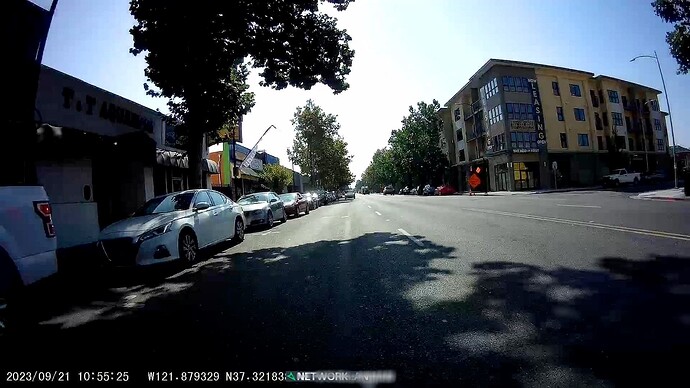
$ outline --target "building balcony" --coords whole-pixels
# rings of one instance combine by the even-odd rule
[[[472,114],[476,114],[482,110],[483,108],[481,101],[480,102],[479,100],[472,103]]]

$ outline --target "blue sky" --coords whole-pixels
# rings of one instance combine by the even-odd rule
[[[244,121],[244,141],[251,147],[265,129],[273,123],[276,127],[259,147],[280,158],[282,164],[289,166],[286,150],[292,143],[293,132],[290,120],[296,108],[310,98],[329,112],[337,115],[354,158],[351,168],[358,177],[368,164],[374,151],[386,145],[391,130],[398,127],[409,106],[419,101],[436,99],[443,105],[489,57],[543,63],[603,74],[662,89],[656,64],[652,59],[629,62],[632,57],[657,51],[665,74],[675,127],[676,143],[690,147],[690,75],[676,75],[677,64],[670,54],[664,38],[670,27],[654,14],[649,0],[528,0],[524,1],[498,0],[356,0],[345,13],[337,13],[340,26],[347,29],[353,39],[350,45],[357,51],[349,80],[350,90],[335,96],[323,85],[308,91],[291,88],[279,91],[258,86],[258,76],[250,77],[257,104]],[[45,64],[149,107],[165,110],[165,101],[146,96],[143,88],[145,63],[142,57],[133,57],[128,51],[132,42],[128,30],[135,22],[129,13],[127,0],[60,0],[49,36],[44,56]],[[47,8],[50,0],[32,0]],[[666,111],[666,103],[662,97],[661,106]]]

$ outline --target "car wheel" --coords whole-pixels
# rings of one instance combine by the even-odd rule
[[[266,223],[267,228],[269,228],[269,229],[273,227],[274,221],[273,215],[271,211],[270,210],[267,214]]]
[[[282,213],[283,215],[281,221],[283,223],[287,222],[288,216],[287,218],[287,213],[283,207],[283,211]]]
[[[635,176],[633,183],[636,187],[639,183],[639,179],[636,177]]]
[[[310,211],[310,210],[309,206],[306,206],[305,209],[305,215],[308,215]]]
[[[199,251],[197,239],[193,233],[188,231],[184,231],[180,237],[178,246],[179,254],[180,258],[188,264],[193,264],[198,258]]]
[[[614,182],[614,186],[617,187],[620,185],[620,181],[617,179],[615,179]]]
[[[245,228],[244,223],[241,218],[237,218],[235,222],[235,224],[234,235],[233,240],[238,243],[244,241],[245,235]]]

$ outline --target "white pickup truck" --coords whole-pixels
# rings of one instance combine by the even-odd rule
[[[4,327],[4,317],[9,297],[24,286],[32,284],[57,272],[57,264],[56,251],[57,246],[55,229],[52,219],[52,210],[45,189],[41,186],[0,186],[0,333]]]
[[[609,175],[603,177],[604,186],[618,186],[622,184],[632,184],[637,185],[641,180],[641,174],[634,172],[629,172],[625,169],[616,169]]]

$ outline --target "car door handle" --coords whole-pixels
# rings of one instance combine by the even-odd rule
[[[213,216],[216,216],[220,213],[218,211],[213,211]]]

